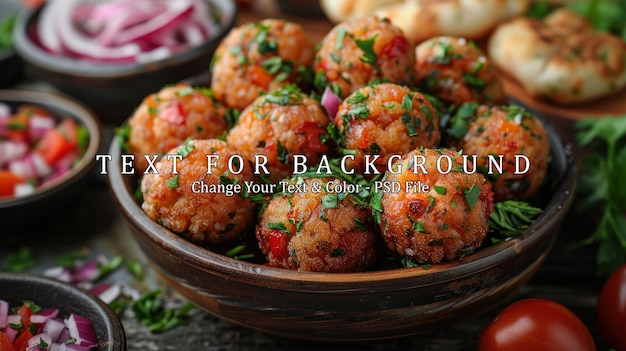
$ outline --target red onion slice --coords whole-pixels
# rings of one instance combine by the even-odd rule
[[[50,336],[49,335],[44,333],[40,333],[31,337],[28,341],[28,346],[27,351],[38,351],[42,350],[39,346],[43,344],[50,346],[48,345],[52,344],[52,340]]]
[[[56,317],[59,313],[59,309],[44,309],[37,313],[31,315],[30,320],[31,323],[41,324],[46,322],[51,319]]]
[[[28,127],[28,132],[30,139],[35,139],[33,140],[40,139],[44,135],[47,130],[52,129],[56,126],[56,121],[51,117],[36,115],[34,115],[29,118]]]
[[[65,328],[65,324],[60,320],[56,318],[52,318],[52,319],[47,320],[43,326],[43,327],[42,331],[50,336],[53,341],[57,341],[59,337]]]
[[[84,346],[90,345],[92,346],[97,344],[97,340],[95,334],[92,324],[89,320],[75,314],[70,314],[70,316],[65,320],[65,324],[69,332],[71,338],[73,338],[76,340],[76,344]]]
[[[11,110],[10,106],[5,103],[1,102],[0,103],[0,120],[4,120],[8,119],[11,115]]]
[[[10,327],[9,327],[4,330],[4,331],[10,343],[13,343],[19,331]]]
[[[328,115],[332,122],[334,121],[337,112],[340,105],[343,101],[328,87],[326,87],[321,98],[321,105],[325,108]]]
[[[29,195],[34,193],[36,189],[35,190],[35,186],[30,183],[21,183],[23,184],[18,184],[14,186],[14,196],[17,197],[21,197]]]
[[[3,300],[0,300],[0,329],[6,328],[8,326],[7,321],[8,314],[9,310],[9,303]]]
[[[8,141],[0,141],[0,166],[12,161],[17,160],[25,156],[28,151],[28,144],[24,142]]]

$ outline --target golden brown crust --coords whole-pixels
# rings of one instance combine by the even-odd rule
[[[194,182],[201,182],[209,186],[223,184],[224,177],[242,185],[244,181],[253,181],[254,177],[250,165],[245,165],[243,172],[238,175],[229,174],[227,166],[229,157],[241,154],[233,147],[217,139],[208,140],[193,140],[188,142],[184,152],[179,151],[178,147],[171,150],[166,154],[175,155],[188,154],[176,163],[178,174],[173,174],[174,160],[163,159],[156,164],[158,174],[149,173],[143,177],[140,184],[143,197],[142,208],[150,218],[193,242],[201,244],[225,244],[252,230],[255,218],[255,205],[249,200],[245,200],[237,194],[220,193],[215,190],[197,193],[193,189],[201,189],[199,183],[194,186]],[[212,169],[211,173],[207,173],[207,155],[214,155],[218,157],[217,166]]]
[[[178,85],[163,88],[158,92],[148,96],[132,115],[129,121],[130,130],[129,141],[130,152],[135,155],[135,165],[139,173],[143,172],[148,165],[144,155],[162,154],[180,144],[188,138],[203,139],[215,138],[223,134],[227,127],[224,117],[225,109],[211,98],[185,84],[176,84]]]
[[[543,21],[521,18],[501,25],[490,39],[489,54],[496,66],[518,80],[530,94],[562,104],[570,104],[592,100],[619,90],[626,85],[626,43],[616,36],[596,31],[581,17],[568,10],[558,10]]]
[[[481,173],[467,174],[459,170],[462,166],[461,155],[448,149],[419,149],[406,154],[396,165],[402,165],[402,171],[399,175],[387,172],[385,180],[399,183],[400,191],[384,192],[380,201],[382,211],[380,215],[379,229],[388,248],[402,256],[424,263],[438,263],[444,260],[451,260],[471,253],[480,246],[487,233],[488,225],[488,217],[492,209],[493,194],[490,185]],[[440,157],[448,157],[457,169],[446,174],[439,172],[437,162]],[[413,182],[419,182],[430,187],[427,192],[414,191],[414,188],[407,190],[406,185]],[[425,156],[424,167],[429,174],[413,167],[417,163],[422,161],[413,157]],[[442,159],[441,164],[447,165],[447,159]],[[473,193],[468,198],[467,193]]]
[[[326,184],[340,185],[341,181],[331,178],[322,178],[314,179],[308,178],[296,181],[307,185],[306,191],[286,193],[273,197],[266,206],[256,229],[256,234],[261,250],[267,257],[270,265],[294,270],[307,271],[344,273],[349,272],[362,271],[372,266],[375,260],[375,248],[376,234],[370,222],[371,212],[364,206],[357,204],[353,195],[341,196],[325,190],[319,191],[312,190],[316,183],[325,188]]]

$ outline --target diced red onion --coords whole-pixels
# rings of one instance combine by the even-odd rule
[[[87,25],[94,25],[90,23],[102,22],[101,30],[97,37],[98,42],[105,46],[112,46],[116,45],[115,40],[116,36],[125,29],[148,21],[160,15],[167,10],[167,7],[157,2],[148,3],[139,1],[141,2],[119,2],[114,4],[108,3],[99,4],[90,18],[86,22]],[[106,6],[115,6],[115,9],[99,9],[97,8]],[[116,12],[116,16],[107,17],[111,12]],[[109,13],[104,12],[109,11]]]
[[[95,334],[92,324],[89,320],[75,314],[70,314],[70,316],[65,320],[65,324],[69,332],[71,338],[73,338],[76,340],[76,344],[85,346],[86,345],[93,345],[97,344],[97,340]]]
[[[121,285],[117,284],[114,284],[109,286],[105,289],[98,292],[94,291],[96,289],[92,289],[92,293],[96,294],[104,303],[109,304],[117,299],[121,294]]]
[[[10,327],[7,327],[4,331],[10,343],[13,343],[19,331]],[[19,321],[18,322],[19,324]]]
[[[47,320],[43,326],[43,327],[42,331],[50,336],[53,341],[58,341],[58,339],[65,328],[65,326],[64,322],[59,319],[55,318],[50,318],[52,319]]]
[[[45,48],[50,51],[58,53],[62,52],[62,46],[61,41],[57,33],[55,21],[63,21],[64,19],[58,16],[63,13],[65,0],[57,0],[55,1],[50,1],[41,12],[37,28],[37,34],[41,44]]]
[[[14,160],[9,163],[9,170],[13,173],[23,178],[43,178],[51,174],[52,174],[53,170],[46,162],[38,153],[31,153],[26,155],[22,158],[18,160]]]
[[[12,161],[17,160],[25,156],[28,151],[28,144],[24,142],[10,141],[0,141],[0,166]]]
[[[73,280],[69,269],[65,267],[62,267],[58,266],[60,267],[55,267],[46,269],[42,274],[42,275],[55,279],[66,282],[70,282]]]
[[[49,335],[44,333],[40,333],[31,337],[28,341],[28,346],[27,350],[30,351],[40,351],[40,347],[39,347],[42,342],[48,345],[52,344],[52,340]]]
[[[21,322],[21,316],[17,314],[12,314],[7,316],[7,325],[11,325],[11,324],[15,325],[19,325]]]
[[[0,300],[0,329],[6,328],[8,324],[7,325],[7,320],[9,309],[9,303],[3,300]]]
[[[64,343],[71,338],[69,331],[65,326],[65,321],[64,323],[64,327],[63,329],[56,340],[54,341],[60,343]]]
[[[34,115],[29,118],[28,127],[28,131],[30,139],[40,139],[44,135],[46,131],[55,127],[56,123],[54,119],[50,117],[37,115]]]
[[[10,106],[5,103],[1,102],[0,103],[0,120],[5,120],[11,117],[11,110]]]
[[[35,314],[32,314],[30,318],[30,322],[33,323],[39,324],[44,323],[51,319],[56,317],[59,313],[59,309],[44,309],[39,312]]]
[[[328,115],[331,120],[334,121],[337,112],[339,107],[342,102],[340,98],[328,87],[326,87],[321,98],[321,105],[325,108]]]
[[[63,343],[52,343],[50,346],[48,351],[66,351],[68,350],[65,344]]]
[[[16,184],[14,187],[14,196],[17,197],[21,197],[29,195],[34,193],[36,189],[34,185],[30,183],[22,183],[20,184]]]
[[[98,266],[98,260],[90,260],[77,267],[74,271],[73,278],[74,283],[83,282],[89,282],[93,280],[98,275],[100,270]]]

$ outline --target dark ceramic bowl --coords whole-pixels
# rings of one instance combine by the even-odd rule
[[[118,124],[127,118],[133,110],[147,96],[165,85],[175,83],[185,78],[199,73],[208,69],[212,55],[221,40],[233,26],[236,18],[236,6],[234,0],[206,0],[222,13],[220,31],[209,40],[200,45],[161,60],[143,63],[98,63],[50,54],[32,40],[29,29],[38,23],[41,8],[33,12],[22,12],[18,18],[14,33],[14,46],[19,55],[34,68],[41,77],[63,92],[85,103],[94,110],[103,121]]]
[[[555,186],[549,191],[544,211],[521,236],[483,248],[461,259],[431,266],[427,269],[417,267],[344,274],[297,272],[232,259],[196,245],[156,223],[146,216],[132,195],[138,183],[135,177],[121,175],[119,164],[120,151],[118,140],[114,140],[110,149],[113,159],[108,174],[115,199],[130,224],[135,239],[146,256],[167,283],[200,307],[220,317],[251,328],[287,337],[320,341],[361,341],[400,337],[439,330],[455,322],[486,312],[489,308],[505,301],[534,275],[548,254],[555,240],[559,226],[572,203],[577,174],[571,145],[564,146],[554,129],[547,125],[551,148],[551,160],[549,174]]]
[[[91,321],[98,341],[98,347],[93,350],[100,351],[126,351],[125,331],[118,317],[110,308],[97,297],[86,291],[63,282],[33,275],[10,273],[0,273],[0,299],[7,301],[11,307],[21,305],[23,300],[31,300],[43,308],[56,308],[60,310],[58,317],[65,318],[74,313]]]
[[[53,94],[33,91],[9,90],[0,90],[0,102],[6,103],[13,109],[25,103],[41,106],[60,118],[69,117],[74,118],[79,124],[86,127],[90,135],[89,144],[82,158],[73,166],[71,170],[60,179],[49,186],[40,187],[32,194],[21,197],[0,198],[0,217],[3,223],[3,236],[0,240],[10,236],[18,236],[25,232],[34,232],[36,228],[51,228],[55,223],[60,223],[59,218],[64,218],[68,216],[68,212],[76,203],[81,190],[91,169],[95,162],[95,157],[101,145],[102,135],[102,128],[95,114],[81,104],[65,97]]]

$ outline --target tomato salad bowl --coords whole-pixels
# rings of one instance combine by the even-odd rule
[[[43,227],[50,228],[61,214],[67,215],[69,209],[73,208],[90,171],[95,162],[95,156],[101,144],[102,128],[96,115],[89,109],[77,101],[57,94],[20,90],[0,90],[0,99],[4,112],[0,122],[3,126],[4,137],[1,142],[0,171],[3,177],[0,199],[0,216],[3,220],[3,240],[20,234],[25,230]],[[8,189],[13,183],[18,187],[26,186],[27,192],[20,196],[12,193],[14,189]],[[73,144],[82,144],[75,150],[71,149]],[[21,181],[14,182],[19,177]]]
[[[556,130],[544,120],[550,144],[551,161],[548,170],[549,180],[542,190],[547,196],[543,212],[522,235],[482,247],[474,253],[457,260],[430,265],[407,268],[380,269],[356,273],[321,273],[293,271],[235,259],[195,244],[155,222],[146,215],[133,195],[138,184],[138,177],[121,174],[120,160],[122,153],[118,138],[113,140],[109,152],[112,157],[108,173],[113,195],[129,224],[134,238],[149,261],[168,284],[198,306],[215,315],[238,324],[265,332],[291,338],[329,342],[350,342],[394,338],[434,331],[456,322],[482,313],[504,301],[531,279],[547,256],[555,240],[560,225],[572,203],[578,173],[572,146],[563,144]]]

